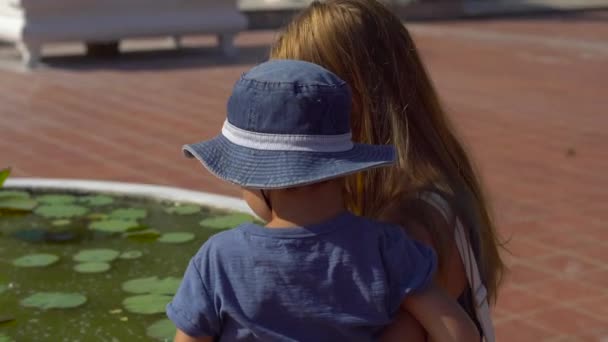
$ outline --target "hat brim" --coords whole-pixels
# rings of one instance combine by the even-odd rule
[[[236,145],[220,134],[214,139],[184,146],[183,151],[187,157],[196,158],[214,175],[229,182],[245,187],[263,189],[275,189],[301,186],[355,173],[361,171],[391,164],[395,161],[395,153],[392,146],[382,146],[357,144],[350,150],[342,152],[277,151],[253,149]]]

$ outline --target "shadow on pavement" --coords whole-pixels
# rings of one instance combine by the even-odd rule
[[[269,46],[255,46],[239,47],[237,56],[227,57],[218,49],[214,47],[184,47],[177,49],[134,51],[123,52],[115,56],[103,57],[94,57],[83,55],[44,57],[42,63],[47,67],[57,69],[80,71],[114,70],[126,72],[191,69],[196,68],[209,68],[221,66],[248,65],[264,61],[268,57]]]

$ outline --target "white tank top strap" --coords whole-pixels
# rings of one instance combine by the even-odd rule
[[[449,203],[438,193],[429,191],[424,191],[417,197],[431,205],[440,212],[446,221],[450,222],[452,213]]]
[[[462,223],[457,218],[455,233],[455,239],[458,250],[464,265],[467,278],[473,293],[473,297],[475,301],[475,308],[478,321],[483,331],[484,339],[487,342],[495,342],[495,337],[493,324],[492,322],[486,287],[481,280],[481,277],[475,257],[472,249],[464,231]]]
[[[485,342],[495,342],[494,326],[493,326],[486,288],[482,281],[476,259],[464,229],[462,222],[457,217],[454,237],[460,256],[465,268],[467,279],[472,290],[477,318],[483,332]],[[452,213],[448,202],[440,194],[433,192],[423,192],[418,197],[428,203],[437,209],[449,223],[452,218]]]

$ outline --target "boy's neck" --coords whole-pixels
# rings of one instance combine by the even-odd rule
[[[284,228],[317,224],[325,221],[337,216],[345,211],[343,192],[341,183],[336,181],[332,181],[299,188],[271,191],[269,192],[272,209],[272,219],[267,223],[266,227],[271,228]]]

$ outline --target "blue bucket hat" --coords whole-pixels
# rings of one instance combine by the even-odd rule
[[[243,75],[235,85],[227,106],[228,114],[220,135],[211,140],[183,146],[186,157],[197,158],[212,173],[222,179],[248,188],[269,189],[287,188],[320,182],[326,180],[393,163],[396,157],[393,146],[379,146],[353,143],[351,136],[350,117],[352,96],[349,86],[335,74],[315,64],[293,60],[271,60],[255,67]]]

